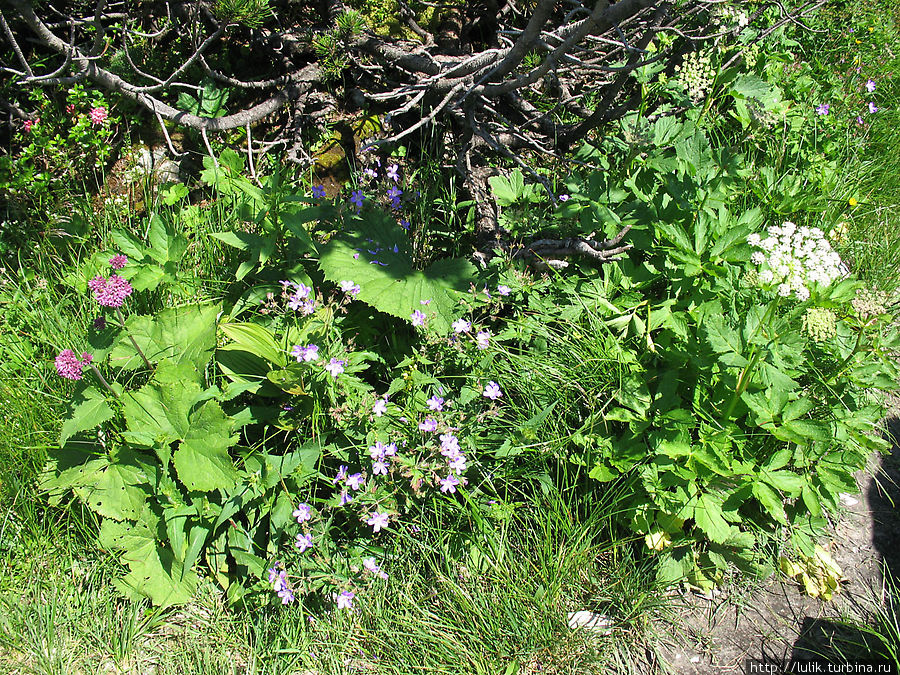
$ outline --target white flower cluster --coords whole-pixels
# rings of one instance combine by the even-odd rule
[[[809,287],[814,284],[826,286],[846,273],[846,268],[819,227],[797,227],[793,222],[785,222],[782,226],[772,225],[767,228],[768,236],[764,238],[755,232],[747,237],[748,244],[757,249],[751,256],[752,262],[760,266],[759,281],[764,286],[776,285],[778,294],[785,298],[793,293],[798,300],[805,301],[810,297]]]
[[[695,52],[687,55],[681,65],[677,66],[675,70],[678,80],[693,101],[702,100],[712,84],[715,76],[715,71],[711,64],[709,56]]]
[[[737,27],[742,28],[746,27],[749,23],[749,19],[746,13],[734,6],[726,5],[720,5],[714,12],[713,20],[719,27],[729,29]]]

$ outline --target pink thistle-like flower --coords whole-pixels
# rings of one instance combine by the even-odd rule
[[[99,275],[88,282],[88,286],[93,292],[94,297],[101,306],[116,308],[121,307],[126,297],[132,295],[133,289],[129,282],[120,276],[113,274],[107,279]]]
[[[86,353],[82,355],[83,359],[81,361],[71,349],[64,349],[55,359],[55,365],[58,375],[64,378],[72,380],[78,380],[82,379],[82,372],[84,368],[93,358]]]
[[[114,270],[119,270],[124,268],[128,262],[128,258],[124,255],[118,254],[109,259],[109,263]]]
[[[91,109],[89,114],[92,126],[98,126],[102,125],[108,120],[108,113],[106,107],[96,107]]]

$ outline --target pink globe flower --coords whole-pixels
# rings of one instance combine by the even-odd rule
[[[88,282],[88,286],[93,292],[94,297],[101,306],[116,308],[121,307],[125,298],[131,295],[133,289],[129,282],[123,278],[113,274],[107,279],[99,275]]]
[[[114,270],[118,270],[122,269],[128,264],[128,258],[124,255],[118,254],[110,258],[109,262],[111,266]]]
[[[90,118],[92,126],[99,126],[104,124],[108,118],[108,113],[106,107],[95,107],[90,110]]]
[[[79,359],[73,351],[69,349],[64,349],[55,359],[55,365],[58,375],[64,378],[72,380],[78,380],[82,379],[82,371],[92,359],[92,355],[85,353],[82,354],[82,359]]]

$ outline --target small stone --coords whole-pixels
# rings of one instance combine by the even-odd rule
[[[859,502],[859,500],[853,497],[848,493],[843,492],[839,494],[839,499],[840,503],[846,507],[851,507],[856,506]]]
[[[568,625],[570,629],[583,628],[591,630],[596,630],[607,633],[611,632],[612,622],[610,618],[604,615],[594,613],[586,610],[568,613]]]

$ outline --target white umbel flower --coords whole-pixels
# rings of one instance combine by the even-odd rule
[[[819,227],[797,227],[794,223],[787,221],[780,226],[771,224],[767,229],[768,236],[764,238],[758,233],[748,234],[747,243],[757,250],[751,254],[751,261],[758,266],[759,280],[763,286],[774,286],[781,297],[787,297],[792,294],[801,302],[809,299],[812,285],[828,286],[835,280],[847,274],[847,269]]]

